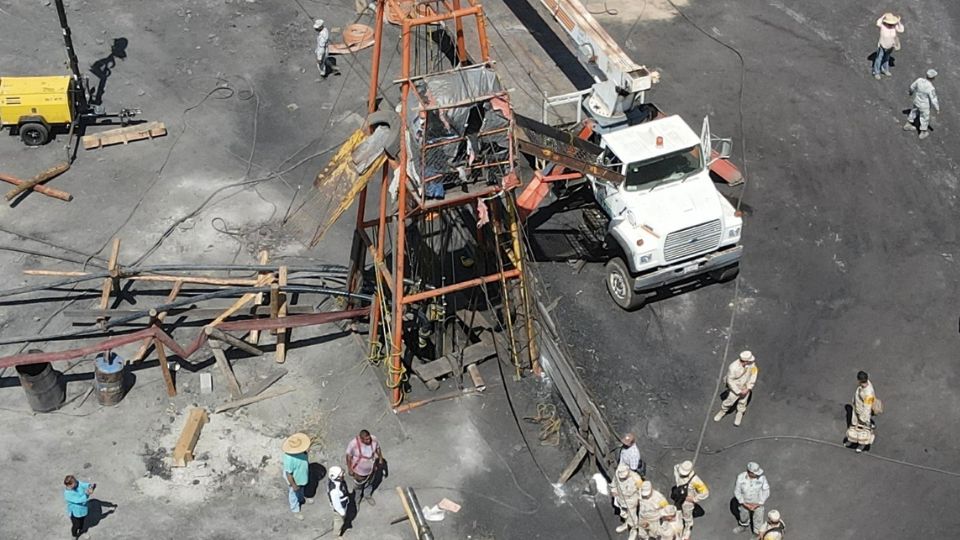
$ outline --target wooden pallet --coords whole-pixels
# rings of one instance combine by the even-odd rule
[[[164,123],[160,122],[148,122],[148,123],[133,125],[84,136],[82,140],[83,145],[86,150],[95,149],[118,144],[126,144],[132,141],[147,139],[163,136],[167,133]]]

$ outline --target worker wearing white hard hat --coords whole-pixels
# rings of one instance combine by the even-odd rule
[[[638,509],[640,524],[638,530],[640,538],[645,540],[652,537],[656,538],[659,533],[660,521],[664,510],[669,504],[667,500],[659,491],[655,489],[650,481],[644,481],[641,486]]]
[[[934,69],[928,69],[925,77],[917,78],[909,87],[909,93],[913,98],[913,104],[906,123],[902,128],[906,131],[916,130],[915,123],[919,119],[919,139],[926,139],[929,135],[929,127],[931,107],[939,114],[940,108],[935,88],[933,82],[939,73]]]
[[[766,523],[762,526],[758,532],[758,540],[782,540],[785,527],[785,523],[783,522],[779,511],[774,509],[769,511],[767,515]]]
[[[738,504],[738,526],[732,530],[736,533],[752,530],[757,533],[764,523],[764,505],[770,494],[770,487],[763,470],[755,461],[747,464],[746,470],[737,477],[734,494]]]
[[[893,74],[889,71],[890,65],[890,60],[892,52],[900,49],[900,43],[899,34],[904,32],[904,27],[900,17],[890,12],[884,14],[876,21],[876,25],[879,29],[879,36],[877,50],[872,67],[872,72],[875,79],[880,80],[882,75],[890,76]]]
[[[333,512],[332,523],[334,536],[342,536],[345,529],[346,518],[350,502],[348,490],[344,478],[344,473],[342,468],[338,466],[331,466],[328,471],[327,478],[327,490],[329,502]]]
[[[643,482],[640,476],[625,464],[621,464],[617,467],[614,479],[610,487],[614,500],[615,505],[619,510],[623,523],[615,529],[620,533],[630,531],[630,540],[637,538],[638,518],[638,505],[640,498],[641,487]]]
[[[657,532],[659,540],[681,540],[684,536],[685,530],[684,525],[678,515],[677,508],[672,505],[668,505],[663,509],[661,522]]]
[[[742,421],[752,390],[756,384],[758,369],[754,355],[751,351],[747,350],[741,352],[738,358],[728,366],[726,377],[727,394],[721,405],[720,410],[713,419],[718,422],[736,405],[736,413],[734,421],[734,426],[739,426]]]
[[[675,484],[671,492],[671,498],[676,506],[680,508],[686,536],[690,536],[693,526],[693,519],[705,514],[699,503],[709,496],[709,490],[707,486],[695,471],[692,461],[686,460],[674,467]]]
[[[315,19],[313,26],[317,33],[316,46],[315,50],[317,65],[321,77],[325,79],[329,75],[331,71],[329,64],[330,59],[328,53],[330,37],[330,32],[323,19]]]

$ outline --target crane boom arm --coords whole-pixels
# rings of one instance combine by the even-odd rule
[[[644,66],[636,64],[598,22],[579,0],[540,0],[564,30],[576,44],[578,54],[585,60],[587,67],[598,71],[612,88],[604,89],[602,83],[595,85],[594,91],[597,98],[605,104],[611,114],[621,114],[623,104],[629,107],[635,96],[651,88],[655,76]]]

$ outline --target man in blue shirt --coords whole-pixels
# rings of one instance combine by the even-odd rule
[[[80,482],[72,475],[67,475],[64,480],[64,498],[67,504],[67,512],[71,520],[71,534],[74,539],[81,538],[87,539],[90,535],[84,534],[85,519],[88,514],[88,502],[96,486],[97,485],[85,482]]]
[[[289,486],[289,500],[290,508],[297,519],[302,520],[304,516],[299,512],[303,503],[311,501],[305,498],[303,488],[307,485],[309,478],[308,450],[311,443],[310,439],[305,433],[295,433],[285,440],[282,446],[283,454],[283,467],[284,477]]]

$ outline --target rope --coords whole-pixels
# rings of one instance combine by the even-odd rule
[[[527,421],[540,424],[539,438],[541,446],[558,446],[560,441],[560,433],[561,419],[557,417],[557,410],[555,405],[551,403],[539,403],[537,406],[537,412],[536,416],[527,416],[523,419]]]

